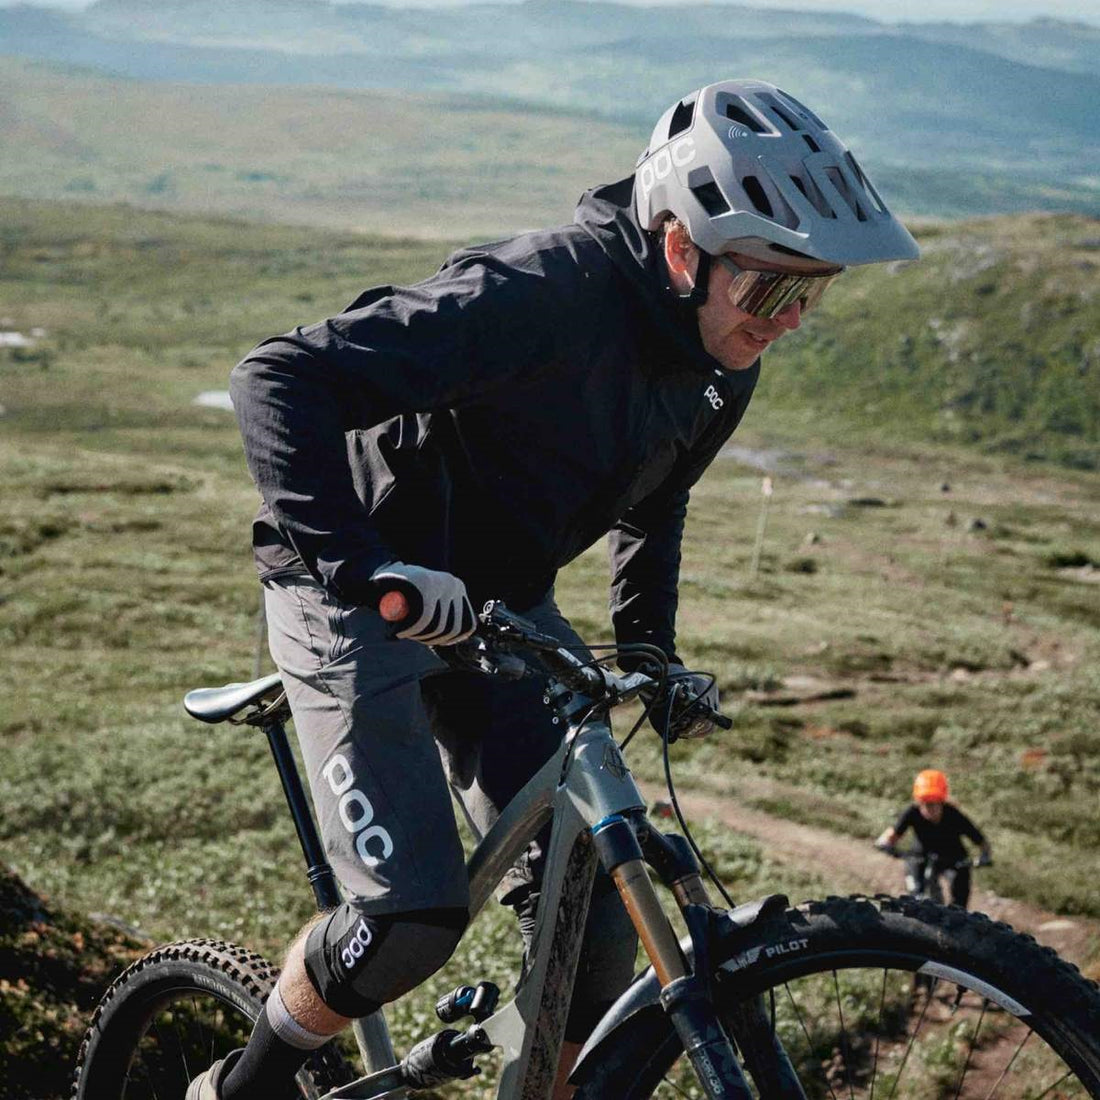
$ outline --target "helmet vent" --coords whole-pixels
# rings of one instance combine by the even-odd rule
[[[750,175],[742,179],[742,186],[753,204],[759,212],[770,218],[774,217],[773,208],[758,178]]]
[[[813,206],[818,213],[824,217],[835,218],[835,214],[829,207],[819,189],[811,179],[804,181],[798,176],[790,175],[791,181]]]
[[[839,168],[833,167],[827,167],[825,171],[831,182],[859,221],[868,221],[868,215],[859,200],[852,192]]]
[[[776,97],[766,93],[761,95],[760,99],[768,105],[776,116],[792,131],[799,131],[805,128],[803,124],[795,118],[793,113],[782,106]]]
[[[808,134],[803,134],[802,136],[804,141],[812,152],[815,153],[820,152],[820,147],[814,139]]]
[[[707,213],[711,217],[723,214],[729,211],[731,208],[715,182],[711,181],[691,188],[692,192],[699,201]]]
[[[855,176],[863,186],[865,192],[870,198],[876,209],[880,213],[886,213],[885,206],[850,151],[844,153],[847,161]]]
[[[755,133],[762,133],[767,132],[767,128],[759,118],[750,110],[745,102],[731,97],[726,100],[724,111],[727,118],[748,128]]]
[[[797,113],[821,130],[827,130],[828,128],[813,112],[794,97],[783,90],[776,88],[777,91]]]
[[[670,121],[668,136],[670,140],[678,134],[690,128],[694,115],[695,101],[681,101],[676,108]]]

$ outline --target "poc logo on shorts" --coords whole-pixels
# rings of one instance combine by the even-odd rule
[[[704,397],[710,404],[712,408],[716,411],[723,408],[724,402],[713,384],[708,386],[704,393]]]
[[[374,816],[373,806],[365,794],[354,786],[355,777],[345,756],[336,752],[324,766],[322,773],[327,781],[333,794],[339,798],[338,810],[341,821],[347,831],[355,837],[356,851],[366,866],[372,867],[391,855],[394,847],[391,836],[384,827],[372,823]]]
[[[346,970],[351,971],[354,967],[357,961],[363,957],[366,948],[373,940],[372,932],[362,919],[341,953],[341,958]]]
[[[673,166],[683,167],[695,159],[697,152],[693,136],[686,136],[665,146],[642,164],[637,174],[637,180],[643,201],[648,197],[656,183],[666,178],[671,174]]]

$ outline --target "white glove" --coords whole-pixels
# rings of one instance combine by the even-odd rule
[[[420,614],[412,623],[397,632],[396,637],[433,645],[451,645],[469,637],[475,629],[476,619],[463,582],[453,574],[398,562],[392,562],[382,567],[372,575],[372,579],[383,591],[387,581],[396,582],[395,587],[410,586],[420,598]]]

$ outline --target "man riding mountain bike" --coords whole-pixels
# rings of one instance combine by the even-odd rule
[[[571,225],[459,251],[421,284],[368,289],[340,315],[259,344],[233,371],[231,386],[250,469],[264,499],[252,535],[266,602],[271,650],[287,690],[326,848],[348,901],[309,925],[290,947],[285,967],[247,1045],[192,1081],[186,1100],[290,1096],[294,1074],[314,1050],[349,1023],[414,988],[446,962],[467,926],[467,879],[450,794],[479,836],[561,741],[536,680],[507,683],[452,672],[430,648],[455,644],[473,631],[473,607],[494,596],[570,645],[580,642],[553,602],[555,573],[600,537],[610,536],[612,618],[617,642],[655,644],[669,656],[672,678],[717,704],[713,678],[687,671],[676,651],[675,622],[680,545],[690,488],[726,443],[749,403],[765,348],[798,325],[846,266],[917,257],[913,238],[886,208],[849,152],[817,116],[789,95],[762,81],[727,81],[693,92],[664,113],[633,176],[584,194]],[[606,877],[593,894],[555,1097],[569,1096],[566,1074],[581,1041],[632,977],[634,931]],[[528,934],[539,895],[543,846],[535,842],[501,886]],[[393,640],[375,607],[380,593],[396,585],[413,594],[420,612]],[[702,736],[710,723],[688,720],[679,736]]]
[[[949,884],[952,903],[965,908],[969,900],[971,881],[969,856],[961,840],[968,839],[980,847],[978,866],[989,866],[992,861],[991,845],[981,831],[956,805],[948,802],[949,786],[947,776],[939,770],[927,769],[917,774],[913,787],[913,802],[902,811],[894,825],[885,830],[875,841],[877,847],[893,855],[899,839],[911,828],[915,836],[915,848],[905,856],[907,892],[916,895],[922,894],[930,887],[929,875],[942,874]]]

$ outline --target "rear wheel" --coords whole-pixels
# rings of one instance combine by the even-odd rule
[[[278,971],[259,955],[231,943],[207,939],[175,943],[157,949],[137,961],[114,982],[98,1006],[79,1053],[72,1100],[181,1100],[191,1079],[234,1048],[245,1046],[255,1021],[275,983]],[[339,1051],[330,1045],[318,1052],[298,1078],[299,1097],[309,1100],[356,1076]]]
[[[1073,967],[1035,941],[981,915],[908,898],[876,898],[832,898],[793,909],[750,930],[717,966],[716,986],[721,1016],[729,1021],[761,997],[768,1028],[780,1040],[808,1100],[912,1100],[1100,1097],[1100,990]],[[656,1004],[632,1015],[585,1059],[577,1100],[630,1100],[704,1096],[661,1009]],[[767,1075],[758,1072],[753,1091],[767,1100],[792,1100],[798,1087],[769,1088]],[[932,993],[911,1013],[911,992],[915,973],[933,979]],[[743,1059],[752,1072],[754,1058]]]

